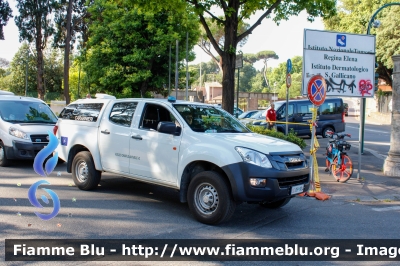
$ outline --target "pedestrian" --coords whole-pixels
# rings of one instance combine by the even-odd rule
[[[91,99],[91,95],[88,93],[86,96],[87,99]]]
[[[273,127],[274,128],[276,120],[276,112],[274,108],[274,104],[273,102],[270,106],[270,109],[268,109],[266,117],[267,125],[267,127],[270,131]]]

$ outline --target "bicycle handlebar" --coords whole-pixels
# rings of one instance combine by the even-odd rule
[[[348,137],[351,138],[351,134],[344,133],[342,134],[335,133],[331,131],[330,131],[326,133],[331,136],[329,137],[332,138],[336,135],[338,140],[344,139],[344,137]]]

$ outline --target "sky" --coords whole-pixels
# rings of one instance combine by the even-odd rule
[[[268,67],[277,67],[280,63],[285,62],[290,58],[303,55],[303,37],[304,29],[313,29],[324,30],[322,19],[316,18],[314,22],[308,22],[306,12],[302,12],[299,16],[293,16],[287,21],[282,21],[278,27],[271,19],[264,19],[262,23],[257,27],[249,37],[247,42],[241,49],[244,54],[249,53],[255,54],[260,51],[267,50],[273,51],[279,56],[279,60],[268,60]],[[19,42],[19,32],[12,17],[4,28],[5,40],[0,40],[0,57],[11,61],[21,45]],[[197,45],[194,50],[196,54],[196,60],[188,63],[191,64],[197,64],[201,62],[208,62],[211,58],[206,54]],[[10,6],[14,11],[13,16],[17,14],[16,4],[15,0],[9,0]],[[250,20],[250,25],[256,21],[260,16],[262,12],[257,12]],[[263,63],[259,62],[254,68],[261,69]]]

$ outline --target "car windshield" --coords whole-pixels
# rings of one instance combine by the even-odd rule
[[[256,111],[246,111],[248,112],[244,112],[237,117],[240,119],[247,117],[251,117],[255,112]]]
[[[259,111],[255,113],[249,118],[253,119],[256,119],[261,115],[263,111]]]
[[[246,133],[250,132],[244,125],[239,122],[231,115],[227,112],[220,108],[213,106],[202,105],[188,104],[175,104],[174,107],[180,114],[193,131],[197,132],[214,133]]]
[[[16,101],[0,101],[0,115],[3,120],[12,123],[47,123],[54,124],[57,122],[57,118],[51,110],[48,105],[42,102]]]

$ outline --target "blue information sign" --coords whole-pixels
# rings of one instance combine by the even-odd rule
[[[287,62],[287,73],[290,73],[292,70],[292,64],[291,59],[288,59]]]

